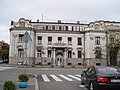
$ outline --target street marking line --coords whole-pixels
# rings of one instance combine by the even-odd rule
[[[1,71],[14,68],[15,67],[0,67],[0,71]]]
[[[68,81],[74,81],[72,79],[63,75],[58,75],[61,77],[67,80]]]
[[[46,76],[48,75],[41,75],[45,83],[46,82],[50,82],[50,79]]]
[[[39,90],[39,86],[37,77],[38,77],[35,73],[35,90]]]
[[[54,80],[59,81],[63,81],[61,79],[54,75],[50,75]]]
[[[81,75],[74,75],[80,77],[81,79]]]
[[[79,87],[87,87],[84,85],[79,85]]]
[[[75,79],[79,81],[81,81],[81,79],[72,75],[66,75],[68,76]]]

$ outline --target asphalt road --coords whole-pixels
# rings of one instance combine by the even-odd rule
[[[1,70],[1,67],[0,70],[0,86],[7,80],[18,81],[18,78],[17,78],[20,73],[24,73],[26,70],[26,73],[37,74],[38,76],[38,78],[40,90],[87,90],[87,88],[79,84],[81,83],[80,78],[81,77],[79,77],[75,75],[80,75],[81,73],[84,69],[80,69],[70,68],[66,69],[68,68],[25,68],[27,69],[23,68],[19,68],[15,67],[13,68],[8,68],[8,69],[6,68]],[[43,78],[43,77],[47,77],[49,80],[49,82],[45,82]],[[68,80],[64,78],[66,77],[70,78]],[[78,78],[76,79],[77,78],[72,78],[74,77],[73,76]],[[56,77],[57,79],[59,81],[56,81]]]
[[[80,75],[83,70],[84,69],[55,69],[57,70],[53,69],[55,70],[44,70],[44,73],[42,70],[42,73],[38,74],[39,86],[40,90],[89,90],[83,85],[81,85],[81,80]]]

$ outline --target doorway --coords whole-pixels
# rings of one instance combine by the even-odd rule
[[[56,54],[56,65],[58,66],[62,66],[63,64],[63,54],[62,50],[58,50]]]

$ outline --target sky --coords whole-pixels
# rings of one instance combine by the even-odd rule
[[[38,19],[45,21],[54,21],[61,20],[64,22],[74,22],[79,21],[82,23],[87,23],[98,20],[116,21],[120,21],[120,0],[0,0],[0,41],[3,40],[8,43],[9,43],[10,37],[10,33],[9,29],[10,27],[10,23],[13,19],[13,21],[17,21],[22,17],[28,19],[32,19],[30,20],[35,21]]]

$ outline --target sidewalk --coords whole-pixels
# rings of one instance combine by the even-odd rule
[[[38,82],[36,77],[32,78],[29,79],[27,88],[19,88],[18,86],[17,90],[39,90],[38,86]]]
[[[19,88],[18,86],[17,90],[35,90],[35,78],[30,78],[28,82],[28,84],[27,88]]]

